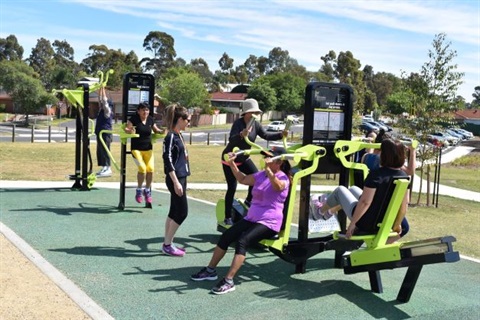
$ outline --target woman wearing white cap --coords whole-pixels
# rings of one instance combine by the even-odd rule
[[[221,158],[224,173],[227,183],[227,191],[225,197],[225,219],[224,223],[231,226],[233,223],[231,215],[233,201],[237,187],[237,181],[229,165],[224,160],[224,155],[230,153],[236,147],[242,150],[246,150],[252,147],[245,141],[246,136],[253,143],[256,139],[257,135],[266,140],[280,140],[288,135],[288,130],[276,133],[268,133],[258,121],[251,121],[254,115],[260,115],[262,112],[258,106],[258,102],[254,99],[246,99],[243,103],[241,117],[234,122],[231,128],[228,144],[222,153]],[[243,154],[236,157],[235,161],[239,170],[246,175],[256,173],[258,169],[248,155]],[[252,199],[252,187],[249,187],[247,196],[245,200],[245,203],[248,207]]]

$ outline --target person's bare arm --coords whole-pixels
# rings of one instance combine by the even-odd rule
[[[255,181],[253,175],[246,175],[238,169],[237,165],[234,161],[236,157],[232,154],[229,154],[230,157],[228,162],[233,174],[239,183],[250,186],[253,186]]]

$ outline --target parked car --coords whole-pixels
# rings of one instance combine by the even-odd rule
[[[379,121],[376,122],[386,127],[387,129],[386,131],[390,132],[394,130],[393,129],[391,126],[384,122],[379,120]]]
[[[378,127],[371,124],[367,122],[362,122],[362,123],[359,127],[360,130],[364,132],[372,131],[372,130],[377,133],[378,133],[380,129]]]
[[[458,133],[463,134],[466,138],[467,139],[472,139],[474,137],[473,133],[467,130],[459,128],[450,128],[454,131]]]
[[[292,120],[294,124],[298,124],[300,122],[300,118],[298,116],[294,115],[289,115],[288,114],[287,119]]]
[[[445,132],[450,135],[459,139],[459,141],[461,141],[467,138],[462,134],[458,133],[455,131],[450,129],[446,129]]]
[[[451,145],[450,144],[446,138],[441,136],[429,135],[427,137],[427,142],[432,144],[435,146],[443,147],[447,147]]]
[[[362,119],[363,122],[374,121],[373,117],[370,115],[364,115],[363,114]]]
[[[269,131],[282,131],[284,130],[286,125],[285,122],[281,121],[274,121],[267,125],[266,130]]]
[[[448,134],[444,132],[436,132],[431,134],[436,137],[440,137],[443,138],[449,142],[449,145],[453,145],[454,146],[458,144],[459,140],[459,139]]]
[[[372,125],[378,127],[379,129],[383,129],[386,132],[392,131],[394,129],[390,130],[389,131],[389,127],[377,121],[365,121]]]

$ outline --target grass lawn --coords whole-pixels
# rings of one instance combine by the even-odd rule
[[[410,207],[408,213],[411,230],[404,240],[412,240],[449,235],[454,235],[457,239],[454,248],[462,254],[480,259],[480,225],[478,221],[480,217],[480,202],[467,201],[439,195],[439,208],[423,206]],[[75,147],[74,143],[8,143],[0,143],[0,180],[9,180],[64,181],[66,177],[74,172],[74,157]],[[189,178],[189,182],[225,183],[220,161],[220,156],[223,146],[190,145],[188,149],[190,154],[192,174]],[[474,191],[480,192],[478,185],[478,169],[480,165],[479,158],[467,159],[467,164],[463,163],[460,167],[454,164],[442,166],[441,181],[455,181],[456,186]],[[189,196],[209,201],[214,203],[219,199],[224,197],[224,191],[188,190]],[[161,156],[161,141],[154,146],[157,167],[153,182],[164,182],[164,177]],[[314,184],[323,185],[337,185],[339,180],[329,180],[323,175],[317,175],[312,179]],[[127,181],[132,182],[136,181],[136,167],[132,161],[127,161]],[[120,145],[113,143],[112,148],[112,153],[119,163],[120,153]],[[92,144],[91,149],[93,160],[93,171],[97,170],[95,155],[96,145]],[[102,181],[119,182],[119,175],[115,174],[111,177],[102,179]],[[245,192],[239,191],[236,195],[241,198],[245,197]],[[296,216],[293,221],[299,221]],[[417,199],[415,194],[412,199]]]

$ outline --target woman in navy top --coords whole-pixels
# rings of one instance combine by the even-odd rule
[[[171,104],[166,109],[166,123],[168,131],[163,143],[163,156],[166,185],[170,193],[170,207],[167,219],[165,225],[165,231],[164,242],[162,250],[166,255],[182,257],[185,253],[185,249],[176,247],[173,243],[173,239],[177,230],[186,218],[188,214],[188,205],[186,192],[187,188],[187,178],[190,174],[188,153],[181,131],[185,130],[186,127],[190,121],[188,117],[187,109],[177,104]]]

